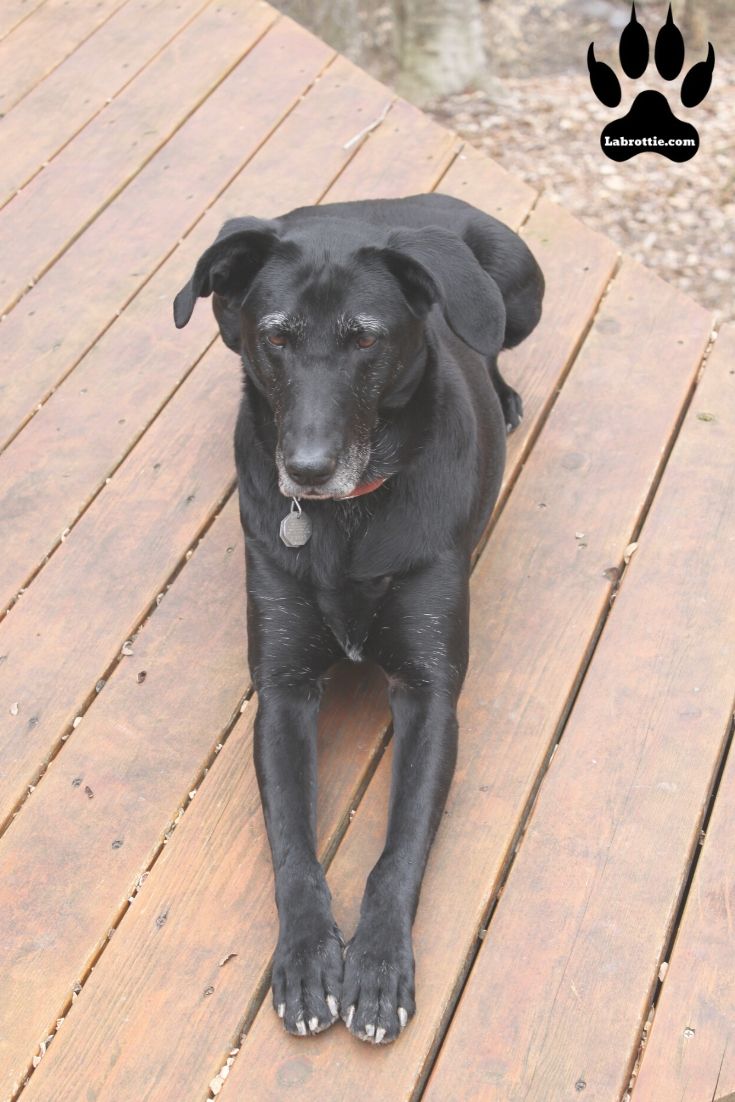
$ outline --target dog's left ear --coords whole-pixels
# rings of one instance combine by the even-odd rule
[[[206,297],[214,293],[229,303],[243,299],[250,283],[264,263],[278,239],[278,226],[277,222],[251,217],[233,219],[225,223],[215,241],[200,257],[190,279],[174,298],[174,320],[177,328],[183,328],[191,318],[197,298]]]
[[[505,331],[505,308],[501,292],[495,281],[481,266],[472,251],[457,234],[439,227],[428,227],[420,229],[401,229],[390,232],[386,248],[375,250],[399,283],[410,309],[416,316],[424,318],[434,303],[440,303],[447,322],[456,335],[481,354],[492,358],[501,350]]]

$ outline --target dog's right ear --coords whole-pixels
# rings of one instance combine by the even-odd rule
[[[200,257],[190,279],[174,298],[174,320],[177,328],[183,328],[190,320],[197,298],[207,297],[213,293],[223,299],[226,306],[239,306],[246,294],[252,280],[265,262],[278,239],[279,223],[252,217],[231,219],[225,223],[215,241]]]

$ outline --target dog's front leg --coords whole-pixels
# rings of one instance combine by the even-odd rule
[[[467,666],[469,556],[457,555],[396,584],[387,598],[370,638],[376,641],[371,649],[391,678],[390,698],[393,716],[393,770],[387,835],[384,850],[368,878],[357,930],[347,949],[340,1013],[351,1031],[362,1039],[377,1043],[393,1041],[415,1011],[413,950],[411,932],[429,851],[442,815],[455,766],[457,750],[457,700]]]
[[[317,610],[298,582],[252,552],[248,553],[248,612],[250,663],[259,699],[254,732],[254,758],[275,874],[275,890],[279,921],[279,935],[274,960],[272,984],[274,1006],[289,1033],[304,1035],[321,1031],[336,1021],[343,969],[343,942],[332,915],[330,893],[316,851],[316,741],[321,675],[337,656],[336,647]]]
[[[255,763],[273,860],[276,898],[279,920],[279,936],[274,959],[272,985],[274,1005],[288,1032],[305,1035],[325,1029],[336,1019],[342,978],[342,940],[332,916],[330,893],[315,849],[316,747],[318,697],[315,686],[292,688],[267,688],[260,691],[255,727]]]

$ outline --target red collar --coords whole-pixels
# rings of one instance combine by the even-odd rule
[[[342,500],[346,500],[370,493],[378,489],[385,483],[386,479],[384,476],[371,482],[359,485],[350,493],[339,499]]]

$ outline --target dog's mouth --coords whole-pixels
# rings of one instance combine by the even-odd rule
[[[279,490],[286,497],[310,501],[341,500],[351,497],[359,490],[361,483],[357,482],[333,487],[318,487],[302,486],[289,478],[283,479],[279,478]]]
[[[317,490],[308,488],[304,489],[298,489],[294,494],[289,490],[285,491],[281,487],[281,492],[293,497],[306,500],[331,500],[335,499],[337,495],[327,492],[318,492]]]
[[[284,496],[301,500],[338,500],[351,497],[360,487],[365,480],[367,467],[370,459],[370,447],[353,444],[340,459],[334,473],[326,482],[316,485],[297,482],[287,471],[283,455],[279,447],[276,454],[276,462],[279,490]]]

